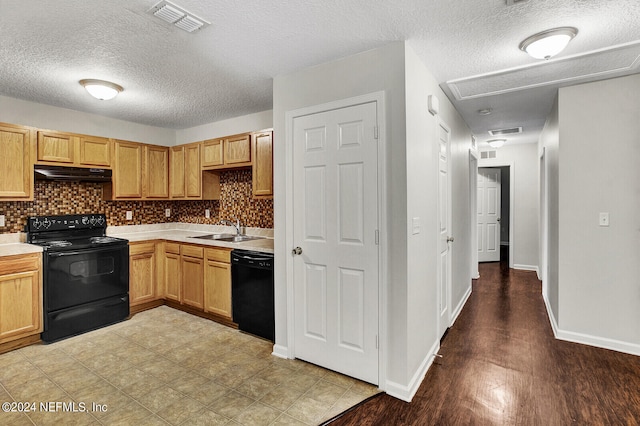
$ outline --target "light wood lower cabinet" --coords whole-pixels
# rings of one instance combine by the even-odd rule
[[[181,245],[181,271],[182,303],[199,309],[203,309],[204,297],[203,284],[204,286],[204,250],[202,246]]]
[[[207,248],[206,252],[204,282],[204,310],[224,317],[230,319],[232,318],[231,279],[230,249],[216,248]]]
[[[164,283],[165,299],[181,302],[181,268],[180,245],[175,243],[165,243],[164,256]]]
[[[42,253],[35,253],[27,255],[8,256],[0,258],[0,344],[40,333],[42,329]]]
[[[153,242],[145,242],[143,243],[130,243],[129,251],[130,257],[130,268],[129,291],[130,306],[135,306],[144,303],[152,301],[157,299],[157,276],[156,253],[156,244]]]

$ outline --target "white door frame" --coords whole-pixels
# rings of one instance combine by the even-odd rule
[[[540,264],[538,272],[538,277],[542,282],[542,291],[545,298],[547,297],[548,273],[548,258],[549,254],[548,245],[549,204],[548,197],[548,160],[545,147],[543,147],[539,157],[540,162],[539,167],[539,171],[540,211],[539,215],[540,225]]]
[[[442,286],[441,285],[440,267],[438,267],[438,289],[437,293],[438,301],[438,340],[440,340],[448,328],[451,327],[453,317],[452,310],[452,286],[453,250],[451,244],[447,241],[448,249],[448,259],[446,269],[447,279],[445,292],[446,294],[446,315],[444,320],[447,327],[443,327],[441,315],[442,308],[440,306]],[[447,150],[447,205],[447,228],[448,236],[453,237],[452,222],[452,182],[451,171],[452,167],[451,160],[451,150],[452,132],[449,126],[442,118],[438,117],[436,128],[437,129],[436,140],[440,145],[440,128],[445,129],[448,135]],[[440,161],[438,157],[437,179],[440,180]],[[440,257],[441,253],[440,246],[441,243],[439,239],[438,248],[438,264],[440,264]],[[438,201],[440,201],[440,188],[438,183]],[[440,219],[440,208],[438,205],[438,219]],[[440,228],[437,233],[439,238],[441,233]],[[442,225],[438,223],[439,227]]]
[[[477,193],[478,171],[478,164],[479,156],[477,151],[470,148],[469,151],[469,193],[470,215],[470,232],[472,248],[471,251],[471,256],[470,275],[472,279],[479,279],[478,257],[477,212]]]
[[[514,229],[515,209],[514,205],[515,197],[515,188],[516,184],[515,179],[515,167],[514,162],[510,162],[494,159],[480,159],[478,162],[478,167],[509,167],[510,183],[509,224],[509,268],[514,268],[514,259],[513,252],[515,243],[514,238]]]
[[[386,174],[386,130],[385,95],[383,91],[358,96],[285,112],[285,150],[286,196],[288,200],[293,200],[293,125],[295,118],[366,103],[376,102],[377,108],[378,144],[378,198],[379,262],[379,303],[378,326],[379,334],[378,373],[378,387],[384,391],[386,387],[387,322],[387,295],[388,283],[387,279],[388,263],[387,213]],[[294,265],[293,258],[289,253],[294,246],[293,211],[293,202],[287,202],[285,217],[286,226],[285,230],[286,250],[287,255],[284,261],[286,265],[287,311],[287,357],[291,359],[295,358],[295,330]]]

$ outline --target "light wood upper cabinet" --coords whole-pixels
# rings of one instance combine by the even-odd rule
[[[75,138],[72,134],[50,131],[40,130],[38,132],[37,143],[37,160],[40,162],[48,162],[73,164],[75,157]]]
[[[186,193],[185,192],[186,187],[185,184],[185,146],[175,146],[170,148],[170,198],[184,198]]]
[[[107,167],[107,168],[111,166],[111,143],[109,139],[105,138],[86,136],[79,137],[80,165],[87,165]]]
[[[157,281],[155,243],[151,242],[146,242],[142,243],[130,243],[130,265],[129,292],[130,306],[134,306],[157,299],[156,291]]]
[[[220,166],[224,164],[224,140],[222,139],[203,140],[202,147],[202,167]]]
[[[33,169],[31,151],[32,142],[34,138],[34,132],[31,128],[0,123],[0,150],[2,154],[0,157],[0,199],[4,201],[13,200],[26,200],[33,199]]]
[[[37,133],[36,160],[38,163],[85,167],[111,167],[111,143],[109,139],[100,137],[74,134],[45,130],[39,130]]]
[[[115,162],[114,166],[113,187],[113,198],[142,198],[143,194],[142,187],[142,171],[143,145],[138,143],[116,140],[114,144],[114,156]]]
[[[145,159],[144,188],[144,194],[145,198],[169,198],[169,148],[165,147],[150,145],[145,145]]]
[[[225,139],[224,150],[224,163],[227,164],[250,163],[251,159],[251,148],[250,133],[231,137]]]
[[[40,333],[42,329],[42,276],[41,272],[42,258],[41,252],[27,255],[0,257],[0,343],[6,342]]]
[[[253,195],[256,198],[271,198],[273,194],[273,131],[254,133],[252,136],[253,164],[252,173]]]
[[[200,160],[200,143],[196,144],[190,144],[185,146],[185,173],[186,197],[190,199],[202,199],[202,170]]]
[[[216,248],[206,248],[206,254],[204,280],[204,310],[224,317],[228,319],[232,319],[231,279],[230,249]]]

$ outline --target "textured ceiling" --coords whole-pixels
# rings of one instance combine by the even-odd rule
[[[100,2],[81,0],[0,0],[0,94],[8,96],[161,127],[180,129],[272,108],[272,77],[370,49],[396,40],[408,40],[460,111],[480,142],[489,138],[487,129],[522,126],[525,132],[516,138],[525,143],[536,140],[560,83],[457,101],[446,83],[523,67],[538,63],[517,48],[521,40],[534,33],[557,26],[577,26],[579,33],[566,50],[546,64],[529,67],[538,80],[553,79],[556,72],[566,73],[572,69],[553,63],[563,58],[640,40],[640,1],[634,0],[526,0],[507,7],[505,0],[348,0],[270,1],[174,0],[178,5],[211,23],[206,29],[189,34],[146,13],[158,0],[104,0]],[[84,78],[106,79],[126,88],[114,101],[97,101],[87,95],[77,81]],[[606,56],[588,55],[595,68],[606,66]],[[490,106],[492,115],[480,116],[475,111]],[[481,79],[474,82],[476,91],[486,90]],[[491,82],[508,86],[509,81]]]

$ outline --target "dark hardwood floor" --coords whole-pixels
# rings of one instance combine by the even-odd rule
[[[411,403],[406,403],[383,394],[368,401],[334,420],[330,426],[355,425],[570,425],[640,425],[640,357],[554,339],[541,294],[541,285],[534,272],[510,270],[504,262],[480,264],[481,278],[473,283],[473,292],[462,312],[442,342],[440,353],[444,357],[435,361]]]

